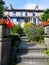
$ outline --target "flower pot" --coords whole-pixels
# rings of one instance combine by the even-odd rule
[[[49,35],[49,25],[46,25],[44,28],[44,33],[47,35]]]

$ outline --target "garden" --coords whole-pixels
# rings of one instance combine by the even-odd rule
[[[6,30],[10,30],[8,35],[3,37],[7,37],[6,38],[8,37],[11,38],[11,51],[10,49],[11,53],[11,63],[10,61],[11,65],[15,65],[16,60],[15,60],[17,48],[21,40],[20,39],[20,35],[21,37],[24,33],[26,37],[27,36],[30,42],[33,43],[44,43],[44,35],[43,37],[44,33],[44,27],[45,25],[49,25],[49,10],[46,10],[42,16],[41,19],[43,22],[41,24],[37,25],[33,23],[27,22],[24,23],[24,28],[22,29],[20,25],[16,25],[11,22],[9,18],[5,19],[7,20],[1,19],[5,16],[3,16],[4,8],[5,7],[1,6],[2,5],[5,3],[3,2],[2,1],[0,5],[1,12],[0,10],[0,24],[5,24],[6,26],[5,25]],[[49,54],[49,49],[48,49],[46,50],[45,50],[44,54],[45,52],[48,56]]]

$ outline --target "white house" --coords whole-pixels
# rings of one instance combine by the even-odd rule
[[[40,22],[40,15],[42,15],[44,10],[39,10],[38,7],[34,9],[6,9],[5,13],[4,11],[4,16],[9,16],[10,17],[12,22],[15,24],[19,24],[23,27],[24,22],[29,22],[39,24]]]

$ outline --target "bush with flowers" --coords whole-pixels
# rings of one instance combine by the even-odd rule
[[[29,30],[28,29],[30,26],[31,28],[33,24],[34,23],[26,22],[24,24],[24,32],[27,36],[29,32],[28,33]]]
[[[10,28],[8,29],[13,28],[14,24],[11,22],[9,18],[5,19],[7,20],[1,19],[0,20],[0,24],[5,24],[5,28]]]
[[[41,24],[42,28],[43,27],[47,25],[49,25],[49,19],[48,17],[47,21],[43,21]]]
[[[24,26],[24,31],[26,35],[29,39],[31,41],[39,42],[43,42],[44,40],[43,36],[42,36],[44,33],[44,29],[39,27],[40,26],[34,25],[36,24],[30,23],[28,26],[28,23],[25,23]]]
[[[0,19],[0,24],[5,24],[5,28],[8,29],[10,29],[10,35],[11,33],[15,35],[16,33],[16,35],[20,35],[21,36],[22,35],[22,31],[23,31],[20,25],[14,25],[10,20],[10,18],[5,19],[7,20]],[[7,31],[8,33],[8,30]]]

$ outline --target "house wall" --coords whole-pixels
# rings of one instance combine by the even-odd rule
[[[35,13],[35,16],[39,16],[43,14],[43,12],[28,12],[27,11],[27,16],[28,16],[33,16],[33,13]],[[25,15],[26,11],[20,12],[21,11],[17,12],[19,11],[15,12],[16,17],[17,16],[21,16],[21,13],[23,17],[24,16],[26,16],[26,15]],[[9,11],[11,12],[6,11],[5,10],[4,15],[14,16],[14,12]]]
[[[8,12],[9,17],[10,16],[13,16],[13,12]]]
[[[19,24],[19,22],[24,23],[26,21],[24,20],[27,16],[28,17],[31,19],[29,21],[33,23],[39,24],[38,23],[40,22],[40,18],[39,20],[40,16],[44,13],[42,12],[36,12],[30,11],[32,12],[26,11],[15,11],[15,14],[14,11],[10,12],[12,11],[7,12],[9,11],[5,11],[4,14],[5,15],[7,16],[8,15],[13,18],[11,19],[14,19],[15,16],[15,22],[13,21],[13,23],[16,23]],[[21,18],[22,20],[23,18],[23,22],[21,22]],[[16,19],[20,19],[19,21]],[[27,14],[26,15],[26,13],[27,13]],[[35,19],[36,19],[36,20],[35,21]]]
[[[35,14],[35,15],[40,17],[41,14],[42,16],[43,12],[38,12],[36,13]]]

